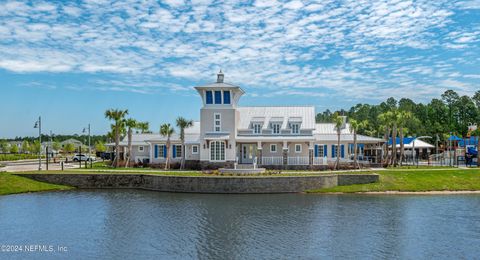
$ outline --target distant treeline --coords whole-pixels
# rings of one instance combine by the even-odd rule
[[[55,142],[61,142],[70,139],[75,139],[83,143],[83,144],[87,144],[88,142],[88,135],[80,135],[74,134],[76,135],[53,135],[51,139]],[[27,141],[31,143],[32,143],[37,140],[38,140],[38,136],[34,136],[36,137],[16,137],[12,139],[0,139],[0,141]],[[107,135],[91,135],[91,143],[92,145],[98,142],[105,143],[109,141],[108,139],[107,141]],[[51,140],[50,135],[42,134],[41,138],[43,143],[44,142],[49,141]]]
[[[392,97],[377,105],[363,104],[358,104],[352,107],[348,110],[333,111],[327,110],[316,115],[316,120],[318,123],[325,122],[332,122],[335,112],[356,120],[368,120],[368,125],[363,129],[359,129],[358,132],[372,136],[382,137],[385,129],[385,123],[379,120],[379,115],[390,111],[404,111],[412,113],[413,117],[405,123],[405,130],[407,135],[414,135],[418,136],[425,135],[432,136],[434,142],[438,133],[440,140],[445,140],[450,133],[463,137],[468,135],[468,127],[475,124],[480,126],[480,90],[473,94],[471,97],[466,95],[462,96],[452,90],[448,90],[440,96],[442,97],[432,99],[428,104],[416,103],[410,99],[402,97],[399,101]]]

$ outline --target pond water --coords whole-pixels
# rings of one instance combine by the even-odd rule
[[[74,191],[40,193],[0,196],[0,245],[4,246],[0,254],[0,259],[82,259],[89,258],[112,259],[309,259],[329,258],[350,259],[366,258],[387,259],[444,259],[458,258],[471,259],[480,257],[480,195],[419,196],[399,195],[321,195],[299,194],[245,195],[188,194],[152,192],[133,190],[78,190]],[[24,251],[4,252],[18,245]]]

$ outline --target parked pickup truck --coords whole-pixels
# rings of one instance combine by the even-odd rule
[[[83,161],[95,161],[96,159],[95,157],[83,154],[77,154],[75,155],[74,155],[72,159],[74,162]]]

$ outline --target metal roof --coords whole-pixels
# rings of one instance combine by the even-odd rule
[[[336,136],[337,132],[334,123],[317,123],[315,126],[315,130],[312,132],[315,134],[335,134]],[[350,130],[350,124],[347,123],[345,128],[341,130],[341,134],[352,134]]]
[[[315,140],[319,142],[326,141],[330,142],[333,141],[337,141],[338,137],[336,133],[334,134],[315,134]],[[360,143],[375,143],[384,142],[384,140],[383,139],[366,136],[358,134],[357,135],[357,142]],[[354,134],[341,134],[340,137],[340,141],[343,142],[347,141],[348,142],[353,142],[354,138]]]
[[[280,120],[282,123],[282,129],[286,129],[289,118],[296,118],[298,121],[301,117],[301,129],[315,129],[315,108],[312,106],[276,106],[274,107],[238,107],[237,110],[240,114],[240,121],[238,127],[238,129],[244,130],[249,128],[251,122],[258,122],[259,118],[263,118],[264,128],[269,126],[268,125],[271,121]]]

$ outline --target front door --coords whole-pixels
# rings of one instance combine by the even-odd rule
[[[242,144],[240,154],[241,152],[241,158],[240,163],[245,164],[253,164],[256,153],[256,144]]]

